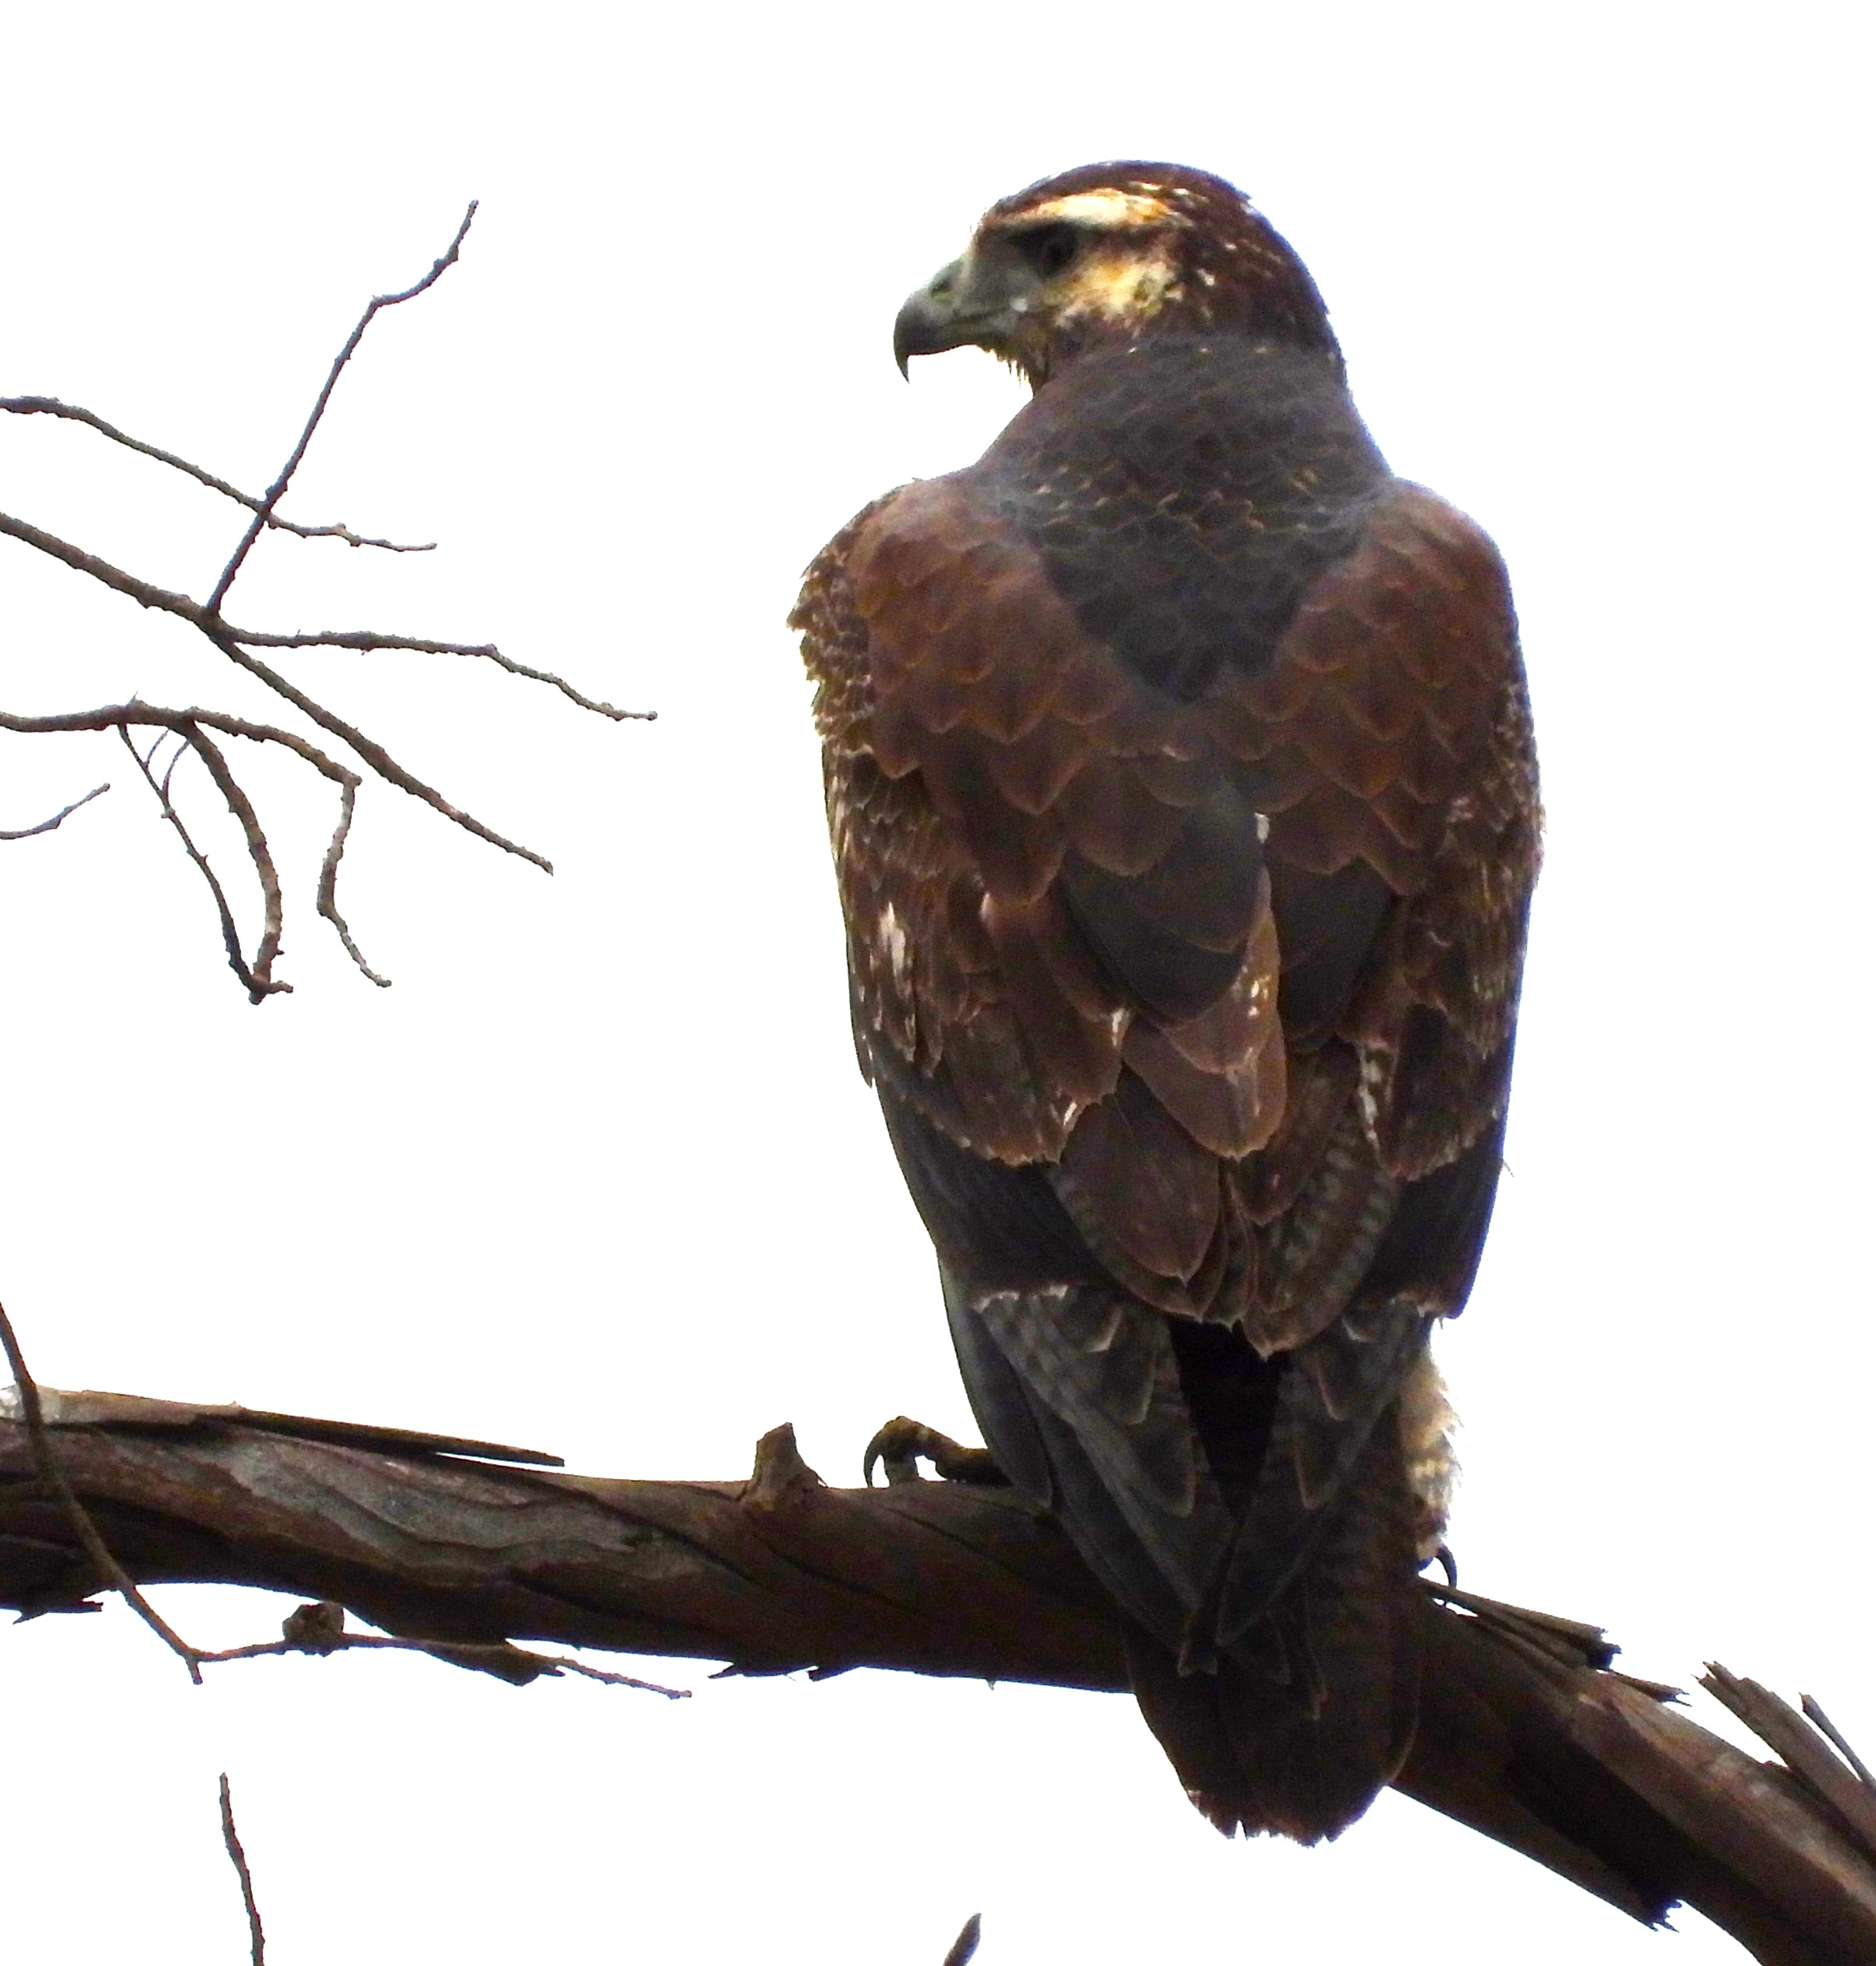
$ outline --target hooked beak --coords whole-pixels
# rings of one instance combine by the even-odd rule
[[[909,361],[913,356],[936,354],[967,345],[991,348],[1006,339],[1015,325],[1015,311],[1005,295],[979,291],[984,283],[971,257],[950,262],[905,300],[895,320],[893,343],[894,359],[901,375],[909,379]]]

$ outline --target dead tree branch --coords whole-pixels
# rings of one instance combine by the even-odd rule
[[[302,1604],[282,1622],[281,1639],[194,1655],[199,1665],[226,1664],[260,1658],[302,1655],[326,1656],[345,1651],[393,1651],[421,1653],[463,1669],[485,1673],[516,1686],[526,1685],[539,1678],[571,1675],[656,1694],[671,1701],[691,1698],[691,1691],[592,1666],[584,1662],[526,1650],[508,1643],[452,1643],[347,1632],[344,1628],[345,1607],[334,1600]]]
[[[336,905],[336,878],[362,778],[295,732],[197,706],[176,709],[133,700],[85,711],[23,717],[0,709],[0,729],[26,734],[116,731],[128,745],[132,727],[169,731],[200,755],[208,731],[286,748],[339,788],[339,814],[322,864],[316,899],[317,912],[332,924],[355,965],[368,979],[383,987],[389,983],[367,964]],[[254,1001],[292,987],[271,977],[272,962],[279,948],[281,899],[269,847],[252,805],[225,765],[211,775],[244,834],[262,889],[268,924],[253,965],[246,961],[225,892],[169,802],[169,788],[174,759],[159,781],[150,770],[155,751],[145,755],[130,745],[133,755],[211,891],[216,903],[229,962]]]
[[[197,723],[185,720],[176,727],[183,745],[159,779],[152,769],[155,745],[147,755],[139,752],[123,723],[118,726],[119,736],[159,802],[164,816],[177,834],[188,856],[204,878],[216,904],[229,962],[254,1001],[290,987],[272,980],[272,967],[280,946],[283,908],[282,892],[272,852],[252,804],[229,768],[225,755]],[[188,831],[169,798],[170,786],[176,765],[186,749],[200,756],[229,810],[240,826],[254,865],[264,904],[264,926],[252,966],[245,960],[236,923],[218,876]]]
[[[145,607],[168,613],[197,630],[219,653],[350,750],[376,776],[481,840],[552,873],[547,859],[489,827],[404,766],[371,737],[299,687],[254,652],[327,649],[449,655],[488,662],[514,676],[550,686],[582,709],[617,721],[650,719],[656,713],[625,710],[584,694],[556,674],[513,659],[494,644],[459,642],[365,629],[279,631],[243,628],[226,620],[222,609],[256,541],[269,528],[402,552],[432,549],[361,537],[343,525],[304,525],[282,519],[276,510],[317,432],[340,377],[377,313],[422,294],[457,261],[477,208],[471,203],[448,248],[423,277],[401,292],[375,297],[334,361],[286,463],[265,493],[257,497],[180,456],[131,436],[91,411],[47,396],[0,397],[0,408],[18,415],[47,415],[89,426],[115,443],[176,470],[247,508],[253,516],[205,602],[169,589],[121,568],[25,520],[0,512],[0,532]],[[254,804],[208,731],[284,745],[339,787],[340,814],[319,872],[316,911],[332,926],[359,970],[381,987],[388,981],[367,965],[336,904],[336,881],[364,777],[288,730],[198,709],[176,713],[135,703],[42,717],[0,713],[0,729],[33,733],[111,730],[158,724],[173,731],[202,763],[224,804],[242,830],[259,891],[264,920],[252,958],[246,955],[227,894],[169,796],[167,773],[159,780],[151,769],[154,754],[134,753],[167,820],[211,890],[230,963],[254,1003],[291,988],[272,976],[283,932],[284,905],[270,842]],[[52,830],[76,805],[29,831]]]
[[[219,1783],[219,1811],[224,1846],[237,1875],[250,1932],[251,1966],[265,1966],[265,1936],[249,1865],[235,1824],[229,1778],[225,1772],[220,1775]]]
[[[131,1577],[256,1585],[342,1604],[386,1633],[442,1656],[531,1641],[727,1662],[737,1672],[834,1673],[860,1666],[1113,1690],[1127,1683],[1121,1636],[1097,1587],[1050,1523],[1011,1491],[928,1481],[857,1491],[828,1488],[802,1463],[787,1427],[765,1437],[748,1481],[655,1482],[578,1477],[489,1444],[108,1395],[44,1393],[44,1417],[64,1477]],[[1658,1923],[1676,1901],[1695,1905],[1769,1966],[1864,1966],[1876,1954],[1876,1845],[1809,1752],[1835,1753],[1823,1730],[1767,1742],[1785,1758],[1763,1763],[1700,1729],[1648,1687],[1608,1669],[1613,1649],[1594,1626],[1440,1591],[1426,1598],[1429,1659],[1419,1738],[1396,1786],[1430,1807],[1526,1854],[1639,1919]],[[0,1417],[0,1600],[30,1614],[73,1606],[98,1581],[71,1516],[47,1491],[27,1424]],[[295,1649],[316,1649],[337,1634],[329,1618]]]
[[[368,546],[397,553],[435,551],[435,542],[404,545],[382,539],[361,536],[343,524],[304,525],[285,519],[268,508],[263,499],[245,492],[186,459],[134,438],[90,411],[53,397],[26,396],[0,398],[0,411],[17,415],[46,415],[87,425],[120,446],[175,469],[264,517],[265,526],[303,538],[336,538],[354,547]]]
[[[0,1307],[0,1347],[3,1347],[12,1378],[20,1417],[19,1430],[23,1431],[36,1485],[51,1495],[90,1568],[90,1579],[81,1595],[105,1587],[115,1590],[161,1640],[183,1660],[195,1683],[201,1683],[197,1653],[155,1612],[100,1534],[88,1512],[61,1470],[52,1449],[38,1388],[26,1363],[9,1318]]]
[[[108,782],[98,785],[80,798],[69,803],[45,819],[24,828],[9,830],[0,830],[0,841],[13,841],[34,837],[57,830],[66,819],[81,808],[109,791],[110,787]]]
[[[92,1571],[66,1602],[41,1609],[87,1609],[90,1592],[105,1587],[115,1590],[185,1665],[194,1684],[202,1684],[202,1666],[293,1653],[325,1655],[343,1650],[418,1651],[466,1669],[485,1672],[517,1686],[567,1673],[677,1700],[689,1698],[689,1692],[515,1646],[505,1640],[455,1641],[351,1634],[344,1630],[345,1605],[332,1598],[301,1605],[282,1622],[281,1639],[219,1651],[204,1651],[184,1640],[155,1611],[112,1552],[62,1471],[47,1424],[41,1396],[4,1306],[0,1304],[0,1346],[13,1378],[12,1399],[30,1454],[35,1488],[52,1495]],[[345,1424],[302,1421],[290,1417],[229,1410],[250,1428],[409,1447],[526,1463],[552,1463],[553,1458],[489,1443],[439,1439],[395,1430],[377,1433]],[[111,1409],[149,1415],[188,1410],[103,1395]],[[73,1410],[72,1395],[55,1394],[58,1412],[68,1417]],[[23,1616],[34,1615],[29,1606],[18,1605]]]
[[[943,1966],[967,1966],[975,1954],[981,1937],[981,1914],[973,1913],[969,1916],[946,1956]]]
[[[471,200],[449,245],[425,276],[401,292],[373,297],[335,360],[298,440],[216,583],[208,603],[210,611],[218,613],[252,548],[306,454],[342,373],[377,314],[383,308],[403,303],[427,291],[457,260],[478,208],[478,201]]]

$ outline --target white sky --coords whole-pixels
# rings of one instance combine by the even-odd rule
[[[22,8],[5,27],[0,392],[57,393],[260,489],[364,300],[424,270],[474,194],[484,205],[459,268],[372,331],[293,493],[293,516],[443,543],[422,559],[270,539],[230,605],[244,625],[373,626],[483,639],[662,720],[613,728],[517,681],[442,658],[304,654],[286,666],[455,798],[556,859],[551,882],[382,788],[364,795],[341,898],[389,993],[357,980],[310,907],[328,809],[272,761],[243,758],[286,855],[288,997],[251,1010],[222,964],[208,902],[111,738],[0,740],[0,827],[27,824],[107,776],[115,788],[54,835],[1,849],[8,1125],[0,1136],[0,1289],[44,1381],[253,1404],[528,1442],[594,1473],[732,1477],[783,1418],[828,1479],[851,1481],[872,1428],[901,1410],[968,1431],[926,1247],[852,1061],[805,685],[783,623],[801,564],[869,496],[974,457],[1019,397],[984,357],[891,368],[891,317],[994,196],[1093,157],[1171,156],[1238,180],[1302,251],[1330,300],[1362,407],[1391,460],[1477,515],[1507,552],[1522,611],[1550,808],[1505,1185],[1478,1292],[1441,1349],[1467,1427],[1455,1545],[1474,1587],[1608,1623],[1635,1670],[1686,1682],[1706,1657],[1819,1697],[1867,1747],[1876,1741],[1868,1636],[1867,932],[1868,499],[1866,100],[1847,8],[1195,5],[1179,8],[663,9],[396,5]],[[985,1966],[1260,1957],[1294,1943],[1419,1962],[1623,1961],[1740,1957],[1697,1918],[1661,1940],[1498,1849],[1391,1796],[1330,1851],[1224,1844],[1192,1812],[1125,1701],[894,1677],[710,1685],[675,1706],[574,1681],[516,1691],[414,1658],[261,1661],[202,1690],[116,1610],[0,1631],[10,1770],[0,1794],[0,1889],[20,1954],[91,1961],[210,1961],[245,1958],[240,1903],[215,1829],[215,1772],[229,1769],[278,1966],[314,1960],[922,1962],[982,1908]],[[0,702],[47,710],[143,695],[267,711],[191,635],[0,540]],[[3,419],[0,504],[169,586],[206,591],[240,514],[77,428]],[[192,1589],[163,1603],[204,1644],[272,1636],[283,1604]]]

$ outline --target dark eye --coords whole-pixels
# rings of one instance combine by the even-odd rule
[[[1075,226],[1064,222],[1035,226],[1016,235],[1015,244],[1026,262],[1043,278],[1053,277],[1065,270],[1077,256],[1082,244],[1081,233]]]

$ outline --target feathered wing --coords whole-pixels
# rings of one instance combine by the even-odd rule
[[[1207,653],[1183,606],[1205,569],[1163,552],[1123,574],[1173,585],[1158,641],[1149,592],[1119,627],[1074,526],[1014,495],[1007,453],[965,474],[909,486],[862,514],[815,563],[795,617],[815,677],[859,1055],[940,1257],[959,1360],[987,1441],[1014,1480],[1047,1502],[1130,1617],[1141,1704],[1188,1788],[1217,1822],[1312,1837],[1341,1828],[1395,1772],[1411,1737],[1417,1666],[1413,1573],[1437,1513],[1410,1481],[1400,1400],[1424,1376],[1427,1321],[1463,1306],[1497,1177],[1523,927],[1537,848],[1535,778],[1515,631],[1501,568],[1483,535],[1437,499],[1366,464],[1367,489],[1314,530],[1292,593],[1265,608],[1263,645],[1230,643],[1242,610],[1200,610],[1222,649]],[[1250,527],[1258,593],[1276,592],[1283,563]],[[1188,533],[1228,569],[1238,536],[1206,539],[1204,499]],[[1182,635],[1176,688],[1141,665]]]

